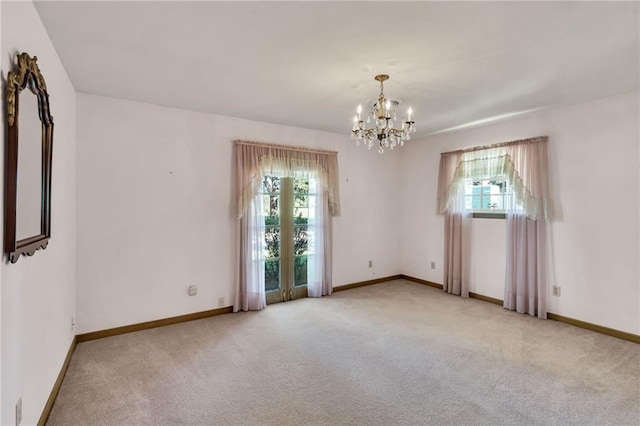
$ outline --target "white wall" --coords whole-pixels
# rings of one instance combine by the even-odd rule
[[[464,131],[434,135],[422,141],[409,144],[402,154],[403,216],[401,270],[405,274],[440,283],[443,278],[443,218],[435,213],[439,153],[455,149],[542,135],[550,136],[550,167],[557,219],[552,223],[552,244],[554,260],[549,285],[561,285],[562,297],[548,296],[550,312],[640,335],[639,212],[639,92],[633,92],[581,104],[551,109],[518,119]],[[503,300],[505,245],[504,220],[474,219],[472,241],[473,258],[471,291]],[[428,263],[433,260],[437,262],[437,270],[431,270]]]
[[[231,214],[232,140],[242,139],[337,150],[340,168],[342,213],[334,221],[334,286],[395,274],[399,273],[399,237],[395,212],[399,201],[397,188],[399,157],[358,148],[346,136],[163,107],[78,93],[78,333],[86,332],[217,308],[218,297],[223,297],[229,307],[233,296],[233,219]],[[187,296],[187,286],[198,285],[199,293],[194,297]],[[367,262],[372,259],[374,267],[369,270]]]
[[[55,124],[53,146],[52,201],[52,237],[46,250],[37,252],[33,257],[21,257],[16,264],[7,264],[5,256],[1,269],[2,279],[1,296],[2,372],[2,424],[15,424],[15,405],[20,395],[23,400],[23,426],[37,423],[62,365],[75,333],[71,330],[71,320],[75,313],[76,251],[76,179],[75,160],[76,104],[75,91],[31,2],[1,2],[1,60],[3,77],[18,53],[24,51],[37,57],[50,94],[50,105]],[[2,150],[1,173],[4,177],[4,150]],[[3,132],[1,140],[5,140]]]

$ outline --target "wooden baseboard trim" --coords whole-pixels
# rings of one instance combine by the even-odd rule
[[[353,283],[332,288],[332,292],[337,292],[351,289],[366,286],[380,283],[403,278],[402,275],[392,275],[394,276],[389,276],[375,279]]]
[[[439,284],[429,281],[405,275],[401,275],[401,278],[410,281],[425,285],[436,288],[442,290],[444,285]],[[471,292],[470,292],[468,297],[488,302],[502,306],[503,305],[503,301],[499,299],[494,298]]]
[[[48,419],[50,413],[58,394],[64,378],[68,369],[68,367],[77,344],[77,336],[74,336],[67,354],[62,366],[61,370],[55,382],[52,390],[37,424],[39,426],[44,426]]]
[[[401,273],[400,277],[405,280],[414,282],[432,287],[442,290],[444,285],[440,284],[439,284],[429,281],[406,275],[402,274]]]
[[[638,335],[594,324],[548,312],[547,315],[547,319],[565,323],[574,326],[625,340],[640,344],[640,335]],[[470,292],[468,297],[503,306],[503,300],[498,299],[471,292]],[[417,278],[401,274],[400,278],[410,281],[441,289],[444,287],[439,284]]]
[[[124,326],[92,332],[77,335],[77,343],[108,337],[164,326],[225,314],[234,312],[232,307],[225,307],[216,309],[188,314],[167,318],[151,321]]]
[[[630,333],[594,324],[571,318],[548,312],[547,315],[548,319],[564,323],[581,328],[597,332],[603,334],[640,344],[640,335],[637,335]]]
[[[501,306],[503,306],[503,300],[498,299],[491,297],[471,292],[469,292],[469,297],[472,298],[484,301],[495,304]]]

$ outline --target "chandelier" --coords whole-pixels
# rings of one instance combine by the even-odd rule
[[[378,151],[381,155],[386,147],[392,149],[397,146],[403,146],[405,141],[410,140],[410,133],[416,131],[415,122],[411,120],[412,109],[408,107],[407,116],[401,123],[401,127],[396,127],[396,113],[395,109],[402,101],[389,99],[385,98],[383,91],[383,82],[389,79],[389,76],[383,74],[375,76],[375,80],[380,82],[380,94],[378,100],[372,104],[372,108],[366,119],[366,124],[371,126],[367,128],[362,118],[362,104],[358,105],[357,109],[357,113],[354,117],[351,138],[356,140],[356,144],[358,147],[361,143],[371,149],[376,141],[378,144]]]

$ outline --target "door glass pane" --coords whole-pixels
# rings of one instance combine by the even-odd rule
[[[297,256],[294,259],[294,285],[296,286],[307,285],[307,255]]]
[[[309,180],[305,178],[295,178],[293,184],[293,189],[295,194],[308,194],[309,192]]]
[[[262,188],[262,193],[276,194],[280,193],[280,178],[275,176],[270,176],[268,175],[263,177]]]
[[[265,261],[265,291],[272,291],[280,289],[280,259],[270,259]]]
[[[307,257],[309,245],[309,239],[308,228],[306,222],[307,218],[299,218],[304,220],[304,225],[300,219],[301,224],[294,226],[294,286],[303,285],[307,284]]]
[[[294,213],[293,211],[294,219],[294,225],[299,225],[303,224],[306,225],[309,214],[309,179],[294,179]]]
[[[280,228],[276,226],[277,227],[265,227],[265,252],[264,257],[267,259],[276,258],[280,258]]]
[[[307,254],[308,246],[308,228],[305,220],[305,224],[294,226],[294,254],[295,256]]]
[[[280,178],[273,176],[264,176],[261,188],[261,192],[263,195],[263,213],[265,220],[265,291],[272,291],[280,289],[280,255],[281,251],[280,206]]]
[[[294,245],[294,286],[307,285],[307,257],[309,246],[309,234],[308,230],[309,214],[309,179],[294,179],[294,231],[293,235],[294,239],[293,243]]]
[[[309,195],[295,195],[294,200],[294,216],[296,219],[301,218],[305,218],[305,219],[309,217]]]

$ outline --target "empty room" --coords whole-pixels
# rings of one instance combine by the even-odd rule
[[[4,1],[0,1],[0,42],[2,81],[3,262],[0,271],[0,425],[24,425],[640,425],[640,2],[328,1]]]

